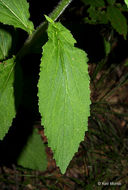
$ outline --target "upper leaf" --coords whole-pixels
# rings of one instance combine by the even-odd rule
[[[33,24],[32,22],[28,20],[30,16],[29,13],[29,5],[26,0],[0,0],[0,22],[5,23],[3,24],[14,25],[12,26],[20,28],[28,32],[29,33],[31,33],[33,30]]]
[[[113,27],[118,33],[123,35],[126,40],[127,30],[127,21],[125,17],[119,9],[114,6],[108,6],[107,11],[108,18],[111,23],[111,24]]]
[[[0,140],[2,140],[7,132],[8,132],[10,125],[11,127],[12,121],[12,120],[15,116],[16,112],[15,107],[14,90],[14,68],[15,64],[14,62],[14,58],[8,60],[4,63],[1,63],[0,66]]]
[[[47,166],[47,162],[46,158],[45,147],[42,140],[41,141],[41,137],[38,135],[37,130],[38,129],[34,129],[32,134],[29,137],[27,142],[20,155],[19,156],[18,161],[17,159],[18,164],[26,168],[37,170],[45,170]]]
[[[5,59],[8,55],[8,53],[11,47],[12,43],[12,38],[11,34],[7,31],[3,29],[0,29],[0,60],[1,60]]]
[[[58,166],[60,167],[62,173],[65,173],[67,167],[75,152],[77,152],[79,144],[84,138],[84,134],[87,129],[88,123],[88,117],[90,113],[90,97],[89,80],[87,60],[88,60],[85,52],[73,46],[76,41],[71,34],[69,30],[64,27],[61,23],[50,23],[48,29],[48,35],[49,39],[47,43],[43,46],[43,54],[41,62],[41,68],[40,77],[38,85],[39,90],[38,94],[39,98],[39,109],[42,116],[42,123],[45,128],[45,135],[47,136],[49,145],[52,149],[54,153],[54,157]]]

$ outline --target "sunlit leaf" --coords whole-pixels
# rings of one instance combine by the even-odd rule
[[[124,1],[128,8],[128,0],[124,0]]]
[[[89,81],[88,68],[87,61],[88,61],[86,53],[84,51],[74,47],[74,43],[76,43],[76,41],[68,30],[60,23],[56,23],[50,22],[48,29],[48,42],[44,45],[43,50],[43,55],[41,61],[40,77],[38,85],[39,93],[38,91],[39,101],[39,109],[42,116],[42,124],[45,128],[45,134],[48,139],[48,144],[52,149],[54,153],[54,157],[58,166],[60,167],[62,173],[65,173],[67,167],[74,154],[74,153],[78,151],[79,143],[84,139],[84,135],[88,125],[88,117],[90,113],[90,96]]]
[[[31,33],[33,30],[33,23],[30,21],[29,20],[30,15],[29,14],[29,3],[28,5],[27,0],[0,0],[0,22],[2,22],[4,24],[13,25],[15,27],[20,28],[28,32],[29,33]]]

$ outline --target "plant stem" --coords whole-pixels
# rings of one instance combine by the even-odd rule
[[[58,18],[65,10],[72,1],[73,0],[61,0],[58,4],[57,6],[49,16],[52,20],[56,21]]]
[[[17,54],[16,57],[17,60],[19,61],[27,54],[31,53],[33,49],[33,52],[37,43],[38,44],[39,41],[39,47],[37,48],[41,48],[42,46],[45,42],[44,38],[43,36],[46,31],[48,23],[46,22],[48,21],[44,21],[44,22],[40,24],[32,34],[28,37],[23,46]],[[58,18],[64,11],[67,7],[72,1],[73,0],[61,0],[58,4],[57,6],[49,16],[52,20],[56,21]]]

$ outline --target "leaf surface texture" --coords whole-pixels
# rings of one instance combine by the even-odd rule
[[[11,47],[12,43],[12,38],[11,34],[7,31],[3,29],[0,29],[0,60],[1,60],[5,59],[8,55],[8,53]]]
[[[33,23],[30,21],[29,20],[30,15],[29,14],[29,5],[26,0],[0,0],[0,22],[4,23],[2,24],[14,25],[12,26],[20,28],[28,32],[29,33],[31,33],[33,30]]]
[[[15,65],[14,58],[10,59],[5,62],[0,64],[0,140],[2,140],[7,132],[8,132],[10,126],[11,126],[13,118],[15,117],[16,112],[15,107],[14,90],[14,69]]]
[[[87,129],[88,123],[88,117],[90,113],[90,96],[89,81],[88,68],[87,61],[88,61],[86,53],[78,48],[74,47],[75,40],[69,30],[64,27],[61,23],[56,23],[50,22],[48,29],[48,42],[44,45],[43,50],[43,55],[41,60],[40,77],[38,85],[39,107],[40,112],[42,116],[42,124],[45,128],[45,135],[47,136],[49,145],[52,149],[54,153],[54,157],[58,166],[60,167],[62,173],[65,173],[67,167],[74,154],[74,153],[78,151],[79,144],[84,138],[84,134]]]

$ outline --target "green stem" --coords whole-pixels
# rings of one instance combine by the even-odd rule
[[[65,10],[72,1],[73,0],[61,0],[58,4],[57,6],[49,16],[52,20],[56,21],[58,18]]]
[[[27,54],[31,53],[33,49],[34,47],[35,49],[36,43],[37,45],[39,41],[40,47],[39,47],[40,49],[45,42],[45,40],[43,36],[46,31],[47,27],[47,21],[45,21],[39,25],[36,29],[28,38],[25,42],[23,46],[20,50],[16,56],[16,59],[19,61]],[[52,20],[56,21],[58,18],[64,11],[67,7],[72,1],[73,0],[61,0],[57,6],[49,16]]]

